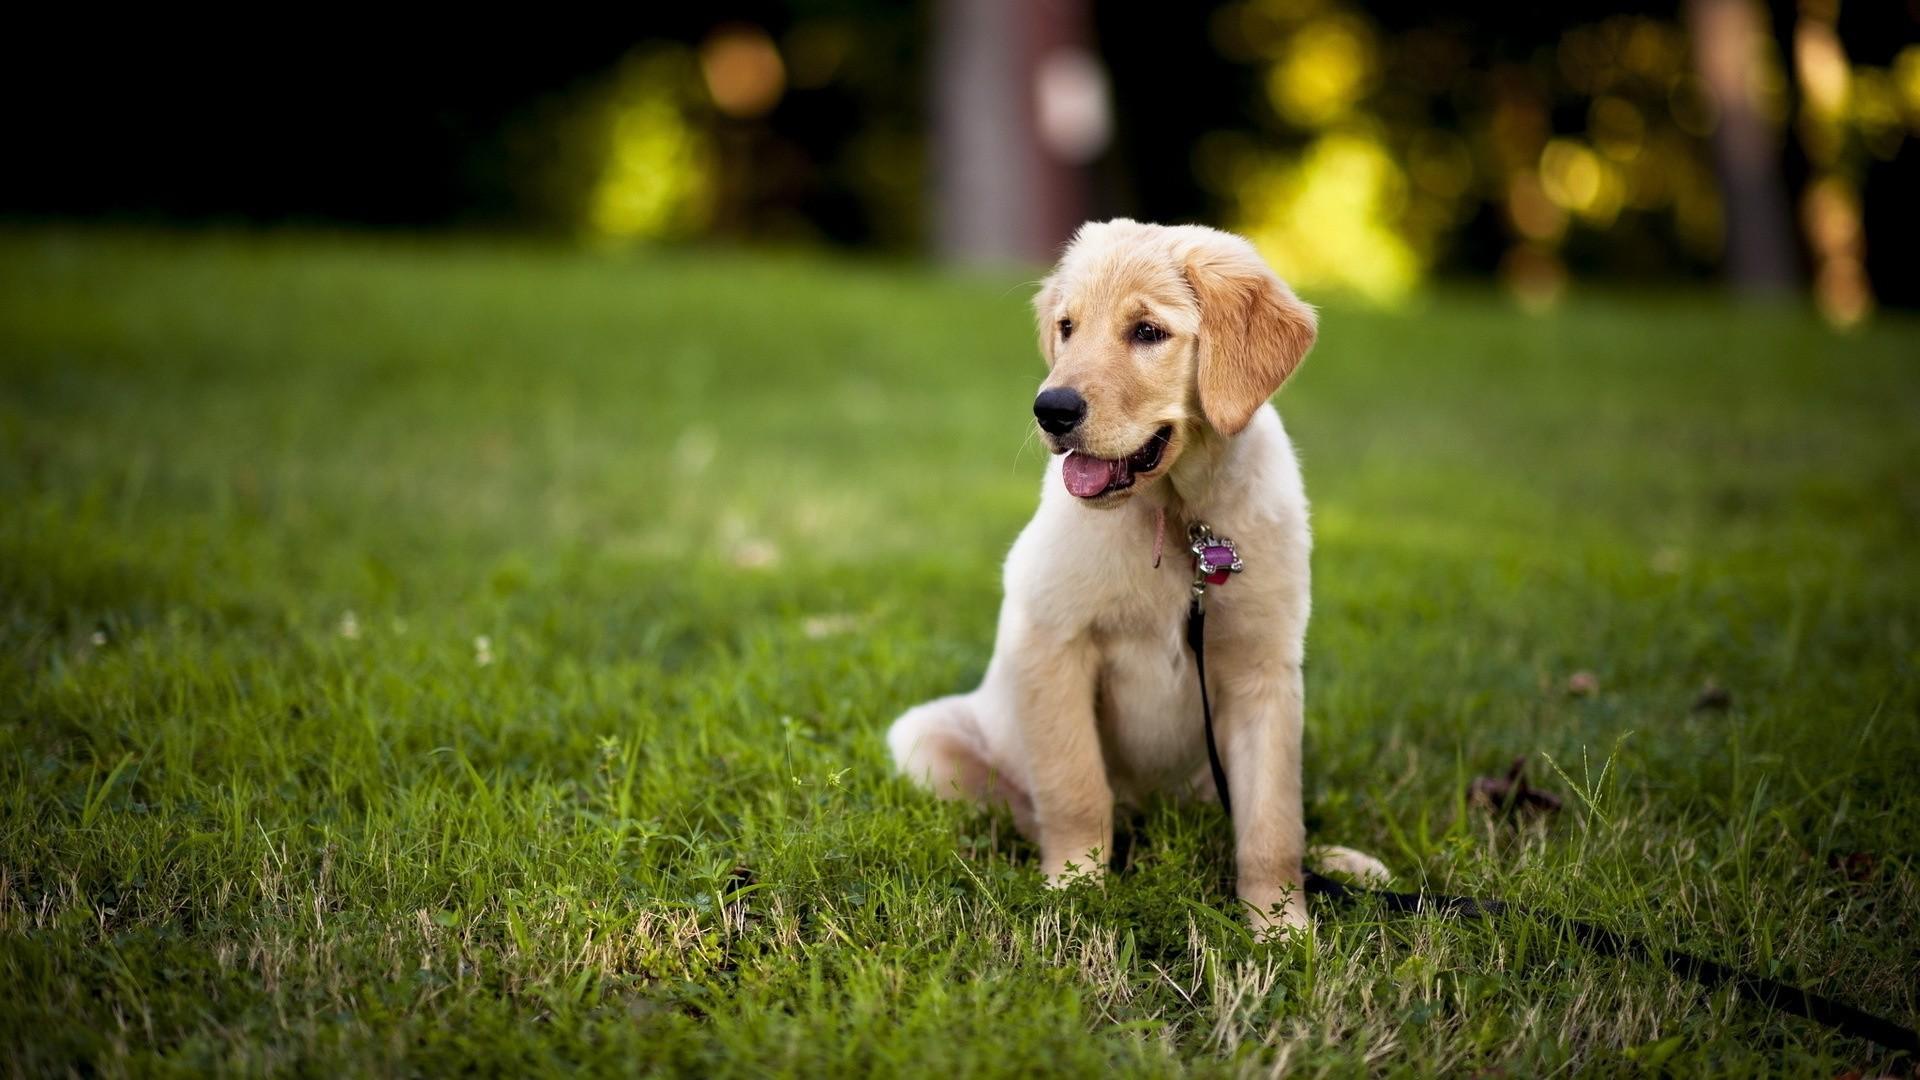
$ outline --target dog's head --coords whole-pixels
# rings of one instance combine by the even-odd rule
[[[1034,404],[1035,417],[1054,452],[1069,455],[1062,467],[1068,491],[1094,506],[1114,506],[1170,470],[1184,448],[1209,429],[1229,438],[1239,433],[1298,365],[1316,338],[1316,316],[1240,237],[1199,226],[1159,226],[1118,219],[1082,226],[1035,298],[1041,348],[1050,371]]]

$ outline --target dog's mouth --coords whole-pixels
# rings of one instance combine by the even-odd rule
[[[1062,471],[1066,487],[1072,495],[1082,499],[1093,499],[1130,488],[1139,476],[1149,473],[1159,466],[1172,434],[1172,426],[1161,427],[1141,448],[1124,458],[1110,459],[1095,457],[1080,451],[1071,451],[1064,460]]]

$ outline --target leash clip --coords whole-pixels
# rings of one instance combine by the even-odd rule
[[[1194,575],[1191,588],[1195,604],[1202,603],[1208,585],[1220,585],[1226,583],[1232,574],[1241,572],[1245,567],[1233,541],[1228,538],[1216,536],[1206,523],[1197,521],[1190,524],[1188,530],[1189,550],[1194,560]]]

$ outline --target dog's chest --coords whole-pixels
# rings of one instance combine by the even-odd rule
[[[1110,590],[1104,598],[1111,604],[1094,623],[1094,640],[1100,655],[1096,705],[1103,752],[1117,796],[1138,796],[1191,773],[1203,753],[1198,689],[1192,657],[1184,642],[1188,576],[1184,567],[1164,566],[1149,578],[1135,576],[1130,588]]]

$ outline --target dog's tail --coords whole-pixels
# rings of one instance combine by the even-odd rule
[[[1329,845],[1317,845],[1309,849],[1307,861],[1311,868],[1322,874],[1339,874],[1364,887],[1380,887],[1390,883],[1392,875],[1380,860],[1370,855],[1345,847]]]

